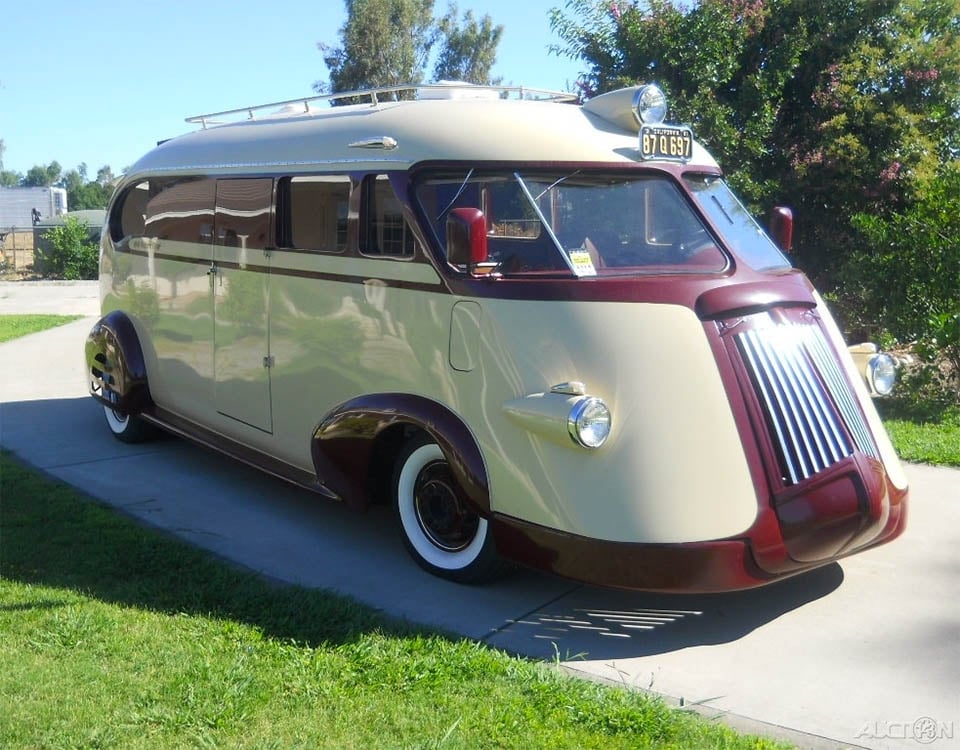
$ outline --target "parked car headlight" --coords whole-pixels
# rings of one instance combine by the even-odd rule
[[[575,403],[568,417],[568,430],[574,441],[585,448],[595,449],[603,445],[610,433],[612,423],[610,410],[602,400],[596,397],[585,397]]]
[[[893,389],[897,378],[896,362],[891,355],[882,352],[872,356],[868,362],[867,371],[870,387],[877,394],[883,396],[889,395]]]

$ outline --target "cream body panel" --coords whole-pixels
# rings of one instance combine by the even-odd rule
[[[286,171],[310,171],[319,166],[336,165],[360,171],[402,170],[425,160],[515,161],[524,163],[570,161],[580,162],[635,163],[639,160],[638,135],[575,105],[530,101],[498,100],[422,100],[333,107],[308,115],[287,115],[230,123],[186,134],[161,144],[131,167],[130,175],[161,174],[183,169],[213,174],[273,174],[279,169]],[[363,149],[348,145],[384,135],[396,139],[396,149]],[[717,163],[699,144],[695,144],[690,164],[715,169]]]
[[[449,359],[450,324],[457,296],[389,285],[383,280],[400,278],[421,283],[439,280],[430,266],[389,260],[345,258],[275,251],[269,281],[269,396],[273,435],[216,411],[211,281],[203,264],[120,255],[131,267],[116,285],[112,304],[132,313],[141,331],[152,393],[157,404],[301,469],[311,471],[310,441],[314,428],[333,407],[359,395],[388,392],[416,393],[436,401],[462,417],[478,441],[488,470],[493,510],[524,520],[584,536],[615,541],[670,543],[722,538],[744,532],[755,519],[757,503],[738,434],[700,321],[687,308],[639,303],[473,300],[482,310],[478,326],[460,334],[480,337],[461,344],[477,352],[477,363],[470,372],[453,369]],[[509,403],[573,379],[585,382],[588,395],[603,397],[614,415],[611,437],[599,450],[586,450],[563,437],[564,423],[548,424],[553,406],[543,412],[544,426],[510,416]],[[292,272],[350,274],[342,279],[297,276]]]
[[[208,273],[212,256],[212,246],[174,241],[154,241],[133,237],[129,248],[148,255],[110,252],[111,287],[103,290],[102,311],[122,310],[131,318],[138,332],[148,374],[150,393],[155,403],[189,419],[202,420],[206,418],[214,398],[213,359],[213,336],[214,332],[212,280]]]
[[[275,272],[271,278],[270,315],[271,384],[274,434],[268,450],[279,459],[312,472],[311,439],[315,429],[328,412],[340,404],[361,395],[390,392],[414,393],[445,403],[455,402],[447,347],[451,310],[457,299],[449,295],[388,285],[386,279],[425,284],[440,282],[433,267],[397,260],[348,258],[276,251],[273,258]],[[301,272],[346,274],[363,280],[312,278],[282,273],[293,268]]]
[[[268,326],[269,296],[270,292],[269,255],[262,250],[217,245],[214,250],[214,260],[217,266],[212,274],[214,307],[214,398],[217,412],[266,432],[272,431]]]
[[[467,423],[478,433],[490,476],[493,510],[575,534],[613,541],[669,543],[708,540],[742,533],[755,521],[757,501],[741,442],[703,327],[692,311],[678,306],[605,302],[533,302],[484,300],[480,368],[455,376]],[[612,411],[612,433],[600,449],[586,450],[563,438],[563,424],[536,428],[537,420],[547,420],[561,396],[544,396],[542,409],[528,403],[522,415],[520,396],[548,391],[552,385],[575,380],[585,382],[587,395],[602,397]]]
[[[271,453],[293,465],[310,469],[309,438],[320,419],[335,406],[359,395],[388,392],[414,393],[436,401],[462,417],[480,445],[488,471],[494,511],[577,534],[616,541],[649,542],[688,542],[731,536],[745,531],[754,521],[758,504],[736,428],[700,322],[691,311],[673,306],[620,303],[527,302],[482,300],[478,366],[466,373],[450,366],[446,344],[456,296],[387,286],[371,278],[364,284],[274,275],[271,291],[271,335],[274,432]],[[584,380],[589,394],[602,397],[613,411],[613,432],[604,447],[590,452],[561,437],[566,423],[540,428],[519,423],[504,407],[511,401],[567,380]],[[363,261],[376,266],[390,261]]]

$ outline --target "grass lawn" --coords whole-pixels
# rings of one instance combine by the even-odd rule
[[[0,343],[7,341],[29,334],[38,332],[76,320],[83,316],[73,315],[0,315]]]
[[[72,488],[41,476],[0,453],[0,747],[285,747],[368,748],[594,747],[763,748],[780,746],[765,739],[744,737],[644,695],[570,678],[551,666],[512,657],[473,642],[418,629],[390,619],[351,600],[315,590],[272,584],[77,494]]]
[[[938,423],[927,423],[896,419],[887,419],[884,424],[900,457],[908,461],[940,465],[960,467],[960,419],[947,419]]]

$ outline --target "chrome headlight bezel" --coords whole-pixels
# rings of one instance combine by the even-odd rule
[[[667,114],[667,101],[664,92],[656,84],[648,84],[638,89],[633,100],[633,110],[634,116],[640,124],[655,125],[663,123]]]
[[[589,396],[585,396],[574,404],[568,416],[568,431],[573,441],[581,447],[592,450],[599,448],[605,443],[609,436],[612,428],[612,415],[609,408],[601,398]]]
[[[893,392],[897,378],[897,363],[893,356],[884,352],[880,352],[869,358],[867,366],[867,378],[872,392],[880,396],[886,396]]]

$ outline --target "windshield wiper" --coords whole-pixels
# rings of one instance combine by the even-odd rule
[[[452,199],[442,211],[437,216],[434,221],[434,223],[438,222],[440,218],[446,214],[455,203],[465,189],[475,169],[471,168],[468,172],[464,180],[456,193]]]

